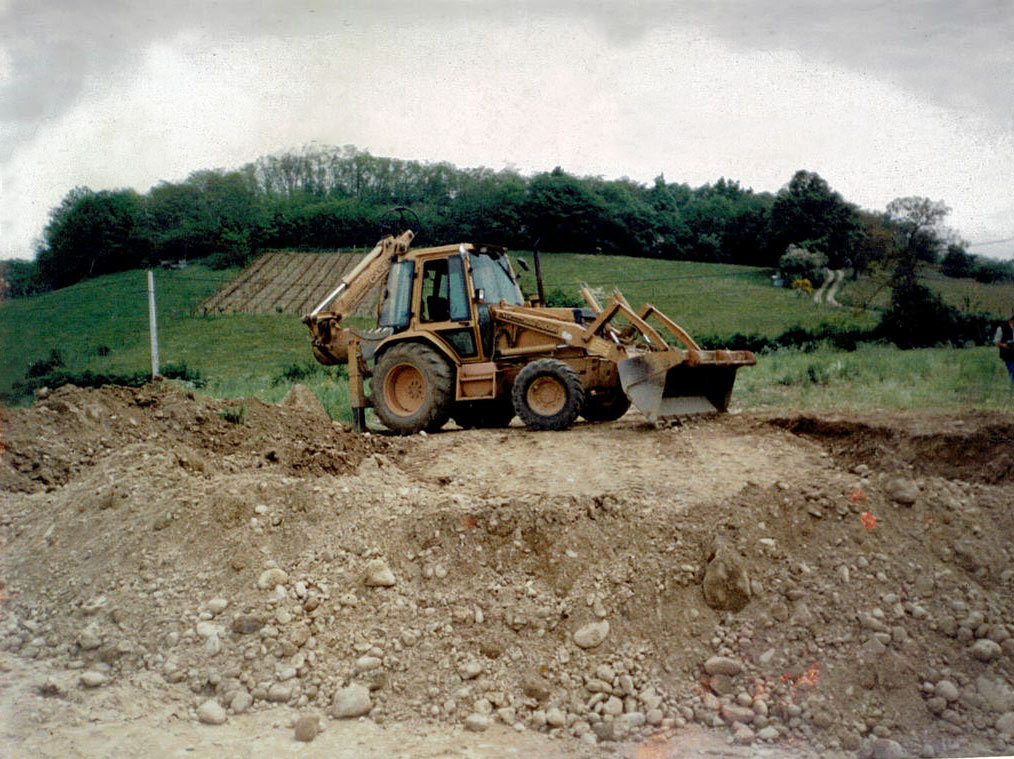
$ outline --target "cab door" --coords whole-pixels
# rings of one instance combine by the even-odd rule
[[[479,358],[476,330],[473,320],[464,258],[458,254],[423,261],[420,276],[419,298],[417,308],[420,328],[433,332],[446,342],[461,360],[466,361]]]

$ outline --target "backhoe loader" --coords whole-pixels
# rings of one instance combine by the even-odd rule
[[[324,365],[347,363],[354,428],[366,431],[365,409],[371,405],[382,424],[400,435],[436,430],[452,419],[463,427],[506,427],[516,414],[530,429],[567,430],[579,416],[593,422],[618,420],[633,403],[652,421],[693,414],[727,411],[737,368],[757,363],[751,351],[702,350],[680,326],[649,304],[635,312],[618,291],[602,306],[587,288],[582,289],[587,308],[545,307],[538,258],[539,294],[525,300],[504,247],[466,243],[411,250],[413,231],[385,236],[311,313],[302,318],[310,330],[313,356]],[[377,329],[366,330],[347,327],[341,322],[379,286]],[[369,398],[363,379],[371,378]]]

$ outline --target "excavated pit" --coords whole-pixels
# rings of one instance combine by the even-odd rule
[[[242,712],[335,715],[358,683],[368,691],[365,715],[390,729],[497,724],[566,738],[575,752],[672,743],[697,725],[735,742],[861,755],[892,748],[934,756],[1011,753],[1014,704],[1011,481],[1005,444],[1013,426],[1000,415],[839,417],[731,414],[655,429],[633,413],[615,424],[583,424],[566,433],[534,433],[520,427],[397,438],[357,436],[313,409],[201,398],[161,388],[84,390],[65,388],[28,410],[3,410],[2,577],[5,584],[0,648],[36,670],[63,673],[39,680],[34,714],[91,713],[107,688],[126,688],[140,704],[168,705],[190,721],[209,700],[235,720]],[[34,739],[17,715],[6,730],[20,741]],[[241,404],[247,411],[239,423],[224,418]]]

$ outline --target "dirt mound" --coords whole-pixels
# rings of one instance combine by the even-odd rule
[[[11,491],[33,492],[62,486],[75,477],[100,464],[106,456],[128,445],[146,445],[174,455],[182,468],[199,471],[269,468],[292,474],[342,474],[353,470],[365,454],[384,448],[382,442],[353,435],[348,428],[333,424],[306,408],[289,407],[284,410],[253,398],[233,401],[201,397],[154,385],[139,390],[111,387],[94,390],[63,386],[28,410],[0,409],[0,426],[5,454],[0,465],[0,488]]]
[[[1014,715],[1014,566],[1007,536],[1014,533],[1010,481],[950,477],[950,469],[916,469],[914,439],[930,438],[935,420],[899,417],[867,433],[833,418],[724,416],[658,430],[633,413],[617,424],[583,424],[566,433],[465,431],[391,439],[357,437],[311,412],[245,401],[245,422],[228,422],[238,405],[150,388],[142,391],[61,391],[29,411],[5,412],[5,477],[21,491],[3,493],[4,577],[9,595],[0,629],[0,647],[29,661],[58,664],[66,674],[40,690],[83,694],[83,708],[109,684],[148,683],[136,698],[175,705],[193,721],[277,708],[341,719],[361,715],[390,726],[460,725],[481,733],[494,722],[599,746],[650,740],[664,756],[666,741],[694,723],[721,730],[730,740],[875,755],[1011,752]],[[988,441],[995,419],[971,415],[942,425],[942,432]]]

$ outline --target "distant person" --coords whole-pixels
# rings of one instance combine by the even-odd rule
[[[1014,313],[1012,313],[1006,325],[1002,324],[997,328],[994,339],[994,344],[998,347],[1001,360],[1003,360],[1007,368],[1011,383],[1012,398],[1014,398]]]

